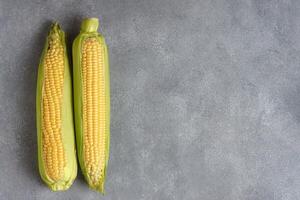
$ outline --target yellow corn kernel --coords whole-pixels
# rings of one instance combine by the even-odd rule
[[[37,130],[38,152],[38,158],[39,172],[42,179],[52,191],[66,190],[71,186],[77,175],[77,166],[75,144],[73,113],[72,84],[65,39],[65,35],[58,23],[54,23],[51,27],[48,35],[46,39],[46,43],[42,54],[38,70],[36,101],[36,116]]]
[[[63,177],[64,173],[64,168],[66,164],[66,159],[64,154],[62,138],[61,121],[62,107],[61,109],[62,101],[63,86],[64,70],[64,49],[62,44],[61,44],[59,35],[57,33],[50,36],[49,41],[49,46],[47,51],[45,55],[44,64],[44,84],[42,104],[42,157],[44,161],[46,174],[54,181],[58,181]]]
[[[105,132],[106,121],[105,96],[105,88],[104,55],[104,48],[95,37],[84,39],[82,47],[82,66],[83,100],[83,135],[84,163],[87,175],[89,176],[92,185],[97,185],[104,176],[105,159],[105,143],[106,139]]]
[[[76,137],[78,158],[82,172],[90,188],[100,192],[104,195],[104,188],[109,155],[110,127],[110,102],[109,71],[108,52],[104,37],[98,32],[98,27],[99,23],[97,18],[90,18],[83,20],[81,25],[81,29],[79,34],[73,42],[73,64],[74,80],[73,84],[74,88],[74,107],[75,115]]]

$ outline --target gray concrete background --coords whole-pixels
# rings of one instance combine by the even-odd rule
[[[300,24],[300,1],[294,0],[212,0],[136,1],[132,0],[90,1],[56,0],[8,1],[0,0],[0,113],[0,199],[7,200],[27,199],[88,200],[100,199],[113,200],[183,200],[293,200],[300,199]],[[99,17],[102,31],[110,48],[112,121],[111,128],[111,153],[106,187],[107,195],[103,196],[88,189],[80,173],[69,191],[53,193],[43,184],[38,175],[35,118],[35,93],[38,61],[51,20],[58,20],[69,36],[68,47],[78,32],[81,19],[88,16]]]

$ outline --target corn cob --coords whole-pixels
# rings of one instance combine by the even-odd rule
[[[89,187],[104,194],[104,185],[109,153],[109,140],[110,118],[109,74],[109,70],[107,46],[103,37],[97,32],[98,26],[98,19],[94,18],[89,18],[82,22],[80,34],[76,38],[73,44],[74,84],[75,119],[76,135],[78,155],[78,159],[83,173]]]
[[[72,105],[72,88],[71,75],[68,62],[65,41],[65,35],[58,24],[54,22],[46,40],[46,44],[44,48],[40,62],[38,73],[36,104],[37,120],[38,146],[38,156],[39,170],[41,177],[51,190],[55,191],[68,189],[73,182],[77,174],[77,165],[75,148],[74,129]]]

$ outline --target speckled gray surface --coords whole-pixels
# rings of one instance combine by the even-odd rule
[[[300,0],[278,0],[211,0],[137,1],[132,0],[90,1],[56,0],[10,1],[0,0],[0,113],[0,200],[34,199],[85,200],[103,199],[110,200],[203,200],[291,200],[300,199],[300,26]],[[68,46],[77,34],[81,19],[88,16],[100,17],[101,29],[105,36],[110,49],[112,121],[111,128],[111,152],[106,189],[107,193],[104,197],[88,189],[80,173],[69,191],[57,193],[50,192],[40,180],[37,168],[37,152],[35,122],[35,95],[37,67],[47,31],[52,20],[58,20],[69,35]]]

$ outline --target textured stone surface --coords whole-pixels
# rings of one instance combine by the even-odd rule
[[[113,200],[201,200],[291,200],[300,199],[300,20],[300,0],[278,0],[214,0],[210,1],[189,0],[97,1],[50,0],[46,1],[10,1],[0,0],[0,114],[0,199],[7,200],[27,199],[88,200],[100,199]],[[111,152],[106,189],[107,193],[104,197],[88,189],[80,174],[70,190],[59,193],[50,192],[40,180],[37,167],[37,152],[35,122],[35,93],[38,61],[51,20],[58,20],[69,36],[68,47],[78,32],[81,19],[88,16],[99,17],[102,31],[110,48],[112,121],[111,130]]]

